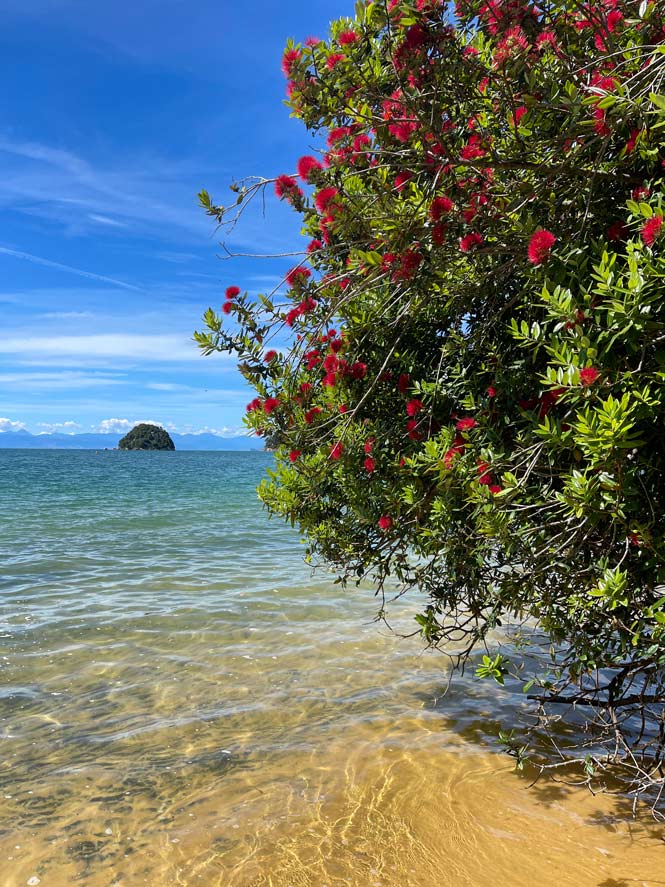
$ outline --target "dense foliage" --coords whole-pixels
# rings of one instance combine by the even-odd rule
[[[131,431],[120,440],[118,446],[122,450],[175,450],[175,446],[170,436],[166,430],[158,426],[145,423],[140,423],[134,427]]]
[[[267,506],[300,526],[312,549],[347,578],[367,577],[427,591],[430,605],[418,618],[425,639],[464,658],[504,622],[537,624],[547,637],[548,656],[525,686],[541,703],[574,700],[596,722],[586,748],[561,753],[581,760],[590,778],[611,761],[628,766],[637,792],[662,781],[665,641],[665,349],[665,206],[665,6],[646,0],[460,0],[454,10],[434,0],[359,3],[354,18],[333,22],[329,40],[288,45],[283,59],[290,107],[312,133],[326,135],[326,147],[274,181],[277,196],[294,206],[309,242],[301,262],[285,276],[286,291],[254,300],[231,285],[221,314],[209,309],[199,341],[204,351],[233,351],[257,393],[246,414],[249,427],[280,442],[277,473],[259,491]],[[202,191],[202,205],[221,223],[236,221],[239,210],[269,183],[250,179],[236,184],[237,206],[225,210]],[[492,652],[480,661],[477,674],[498,679],[519,671],[519,659]]]

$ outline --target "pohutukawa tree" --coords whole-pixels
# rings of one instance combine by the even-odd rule
[[[430,604],[418,618],[425,640],[450,652],[458,663],[474,652],[480,677],[518,676],[542,715],[530,758],[543,766],[579,761],[583,777],[602,784],[608,769],[625,777],[636,795],[665,789],[662,764],[665,742],[665,208],[665,4],[646,0],[460,0],[454,9],[433,0],[359,3],[355,18],[333,22],[329,39],[288,44],[283,59],[289,106],[310,132],[328,139],[317,156],[304,156],[276,180],[248,179],[234,185],[238,203],[228,210],[201,194],[206,211],[220,223],[235,222],[245,204],[268,186],[299,215],[308,244],[281,291],[254,300],[231,285],[221,313],[205,313],[206,332],[195,334],[204,352],[233,351],[257,395],[247,408],[247,425],[278,443],[276,472],[259,490],[268,508],[300,526],[313,553],[333,565],[342,577],[425,590]],[[587,716],[588,733],[561,741],[546,716],[572,705]],[[489,634],[501,624],[514,641],[544,648],[527,680],[518,645],[496,652]],[[506,739],[517,758],[527,754],[520,741]]]

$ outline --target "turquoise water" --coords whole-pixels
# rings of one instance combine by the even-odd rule
[[[481,885],[490,869],[512,886],[552,883],[541,877],[546,868],[563,885],[600,885],[609,875],[648,879],[660,832],[623,826],[611,802],[560,787],[553,795],[531,790],[496,750],[497,717],[514,718],[523,700],[459,678],[446,696],[445,659],[423,651],[419,638],[402,639],[374,620],[378,605],[369,588],[345,591],[323,569],[315,574],[302,562],[302,546],[294,531],[266,515],[254,490],[272,457],[263,453],[149,453],[0,450],[0,777],[0,885],[115,887],[209,884],[276,887]],[[395,601],[389,611],[399,632],[410,635],[418,600]]]

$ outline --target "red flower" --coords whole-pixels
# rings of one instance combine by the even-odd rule
[[[626,144],[625,149],[627,154],[632,153],[636,145],[637,141],[641,134],[642,130],[638,128],[634,128],[631,132],[628,140]]]
[[[410,384],[410,377],[408,373],[404,373],[399,375],[397,386],[399,392],[403,394],[407,392],[409,388]]]
[[[434,199],[430,205],[429,214],[431,221],[437,223],[443,215],[449,213],[453,207],[453,202],[448,196],[439,196]]]
[[[315,195],[314,202],[317,209],[322,213],[326,212],[339,193],[337,189],[333,187],[327,187],[319,190]]]
[[[470,417],[466,417],[459,420],[456,424],[456,429],[462,432],[471,430],[476,427],[478,423],[475,419]]]
[[[659,235],[663,224],[663,217],[656,215],[646,221],[642,227],[641,232],[641,237],[646,246],[652,246],[656,239]]]
[[[289,460],[293,463],[296,461],[301,454],[301,450],[292,450],[289,454]]]
[[[360,362],[355,362],[351,367],[351,374],[354,379],[360,379],[365,377],[367,373],[367,364]]]
[[[333,53],[326,59],[326,66],[329,70],[333,70],[337,65],[341,61],[345,60],[346,56],[342,53]]]
[[[390,516],[386,515],[382,515],[378,521],[378,525],[382,531],[387,531],[391,529],[393,525],[393,520]]]
[[[520,122],[522,118],[527,112],[526,106],[519,106],[515,111],[513,118],[513,126],[518,127]]]
[[[432,227],[432,240],[436,246],[441,246],[445,242],[445,238],[447,230],[447,225],[440,223],[437,224]]]
[[[279,399],[274,397],[269,397],[264,400],[263,408],[265,413],[268,414],[272,413],[279,405]]]
[[[409,419],[406,424],[406,427],[409,438],[413,440],[420,440],[422,436],[417,429],[418,424],[418,420],[414,419]]]
[[[495,494],[499,493],[502,491],[502,487],[499,485],[493,484],[495,485],[490,485],[488,488],[490,493]]]
[[[397,191],[401,192],[407,182],[413,178],[413,174],[408,171],[402,171],[395,176],[394,186]]]
[[[487,388],[486,392],[488,397],[493,398],[497,396],[497,389],[493,386],[492,385]]]
[[[310,254],[317,251],[321,250],[323,248],[323,244],[321,240],[317,239],[312,239],[309,244],[307,248],[307,253]]]
[[[232,309],[232,303],[231,301],[227,301],[222,305],[222,309],[223,313],[228,314],[229,314]]]
[[[298,160],[297,167],[298,174],[304,181],[309,182],[311,173],[314,171],[324,170],[322,164],[312,156],[303,156]]]
[[[358,34],[352,30],[348,30],[342,32],[339,36],[338,40],[341,45],[350,45],[356,42],[359,38]]]
[[[327,354],[323,362],[323,368],[328,372],[336,372],[339,368],[340,362],[335,353]]]
[[[311,424],[315,416],[321,413],[322,409],[319,407],[312,407],[311,409],[305,412],[304,417],[306,424]]]
[[[296,181],[293,177],[285,174],[282,174],[275,179],[275,194],[279,199],[290,198],[296,195],[303,196],[303,193]]]
[[[469,253],[474,247],[479,246],[484,242],[483,237],[477,232],[473,232],[460,239],[459,244],[460,250],[464,253]]]
[[[549,45],[554,51],[558,51],[558,44],[554,32],[547,30],[541,32],[541,33],[536,40],[536,47],[539,51],[543,51]]]
[[[374,438],[370,438],[365,442],[364,447],[364,452],[369,455],[372,451],[374,443]]]
[[[479,460],[477,464],[477,472],[479,476],[479,483],[485,485],[491,484],[492,480],[490,472],[491,465],[483,460]]]
[[[331,446],[330,454],[330,458],[334,460],[339,460],[341,457],[344,448],[342,442],[338,441]]]
[[[370,473],[374,472],[375,468],[375,464],[374,460],[371,456],[367,456],[364,461],[364,465],[366,472]]]
[[[230,286],[226,289],[225,296],[226,300],[231,300],[238,296],[241,292],[239,287],[235,286]]]
[[[588,367],[581,370],[579,374],[580,376],[580,381],[583,386],[589,386],[595,383],[599,377],[600,373],[593,367]]]
[[[291,269],[287,274],[285,278],[287,284],[291,287],[302,286],[311,275],[311,271],[302,265]]]
[[[285,319],[286,324],[289,326],[293,326],[294,322],[301,316],[301,312],[298,307],[294,307],[287,312]]]
[[[423,409],[423,405],[421,401],[417,399],[413,399],[408,401],[406,407],[406,411],[408,415],[414,417]]]
[[[330,347],[333,352],[337,354],[341,351],[343,347],[343,343],[342,339],[333,339],[330,343]]]
[[[291,76],[292,69],[295,63],[301,58],[301,52],[293,47],[292,49],[288,49],[284,52],[281,65],[284,75],[288,77]]]
[[[535,265],[540,265],[547,261],[550,255],[551,249],[557,239],[552,233],[544,229],[540,229],[533,234],[530,240],[528,248],[528,258],[531,263]]]
[[[444,468],[451,469],[454,459],[463,452],[464,442],[455,440],[454,445],[444,454],[443,461]]]
[[[266,363],[270,363],[277,355],[277,351],[275,350],[270,350],[265,353],[264,358],[264,362]]]
[[[305,382],[300,385],[300,391],[304,394],[305,394],[309,393],[312,389],[312,384],[308,382]]]

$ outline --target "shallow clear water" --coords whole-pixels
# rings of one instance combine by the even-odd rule
[[[118,887],[210,884],[234,887],[365,887],[475,887],[482,884],[620,887],[665,884],[663,828],[627,821],[622,804],[546,782],[531,788],[496,749],[497,719],[514,720],[523,699],[459,678],[445,697],[445,659],[423,651],[419,638],[401,640],[373,619],[378,606],[370,590],[341,590],[324,571],[314,575],[302,562],[302,547],[293,531],[266,516],[253,490],[272,457],[262,453],[148,453],[0,450],[0,887],[24,885]],[[397,628],[410,633],[419,601],[404,599],[390,607]]]

